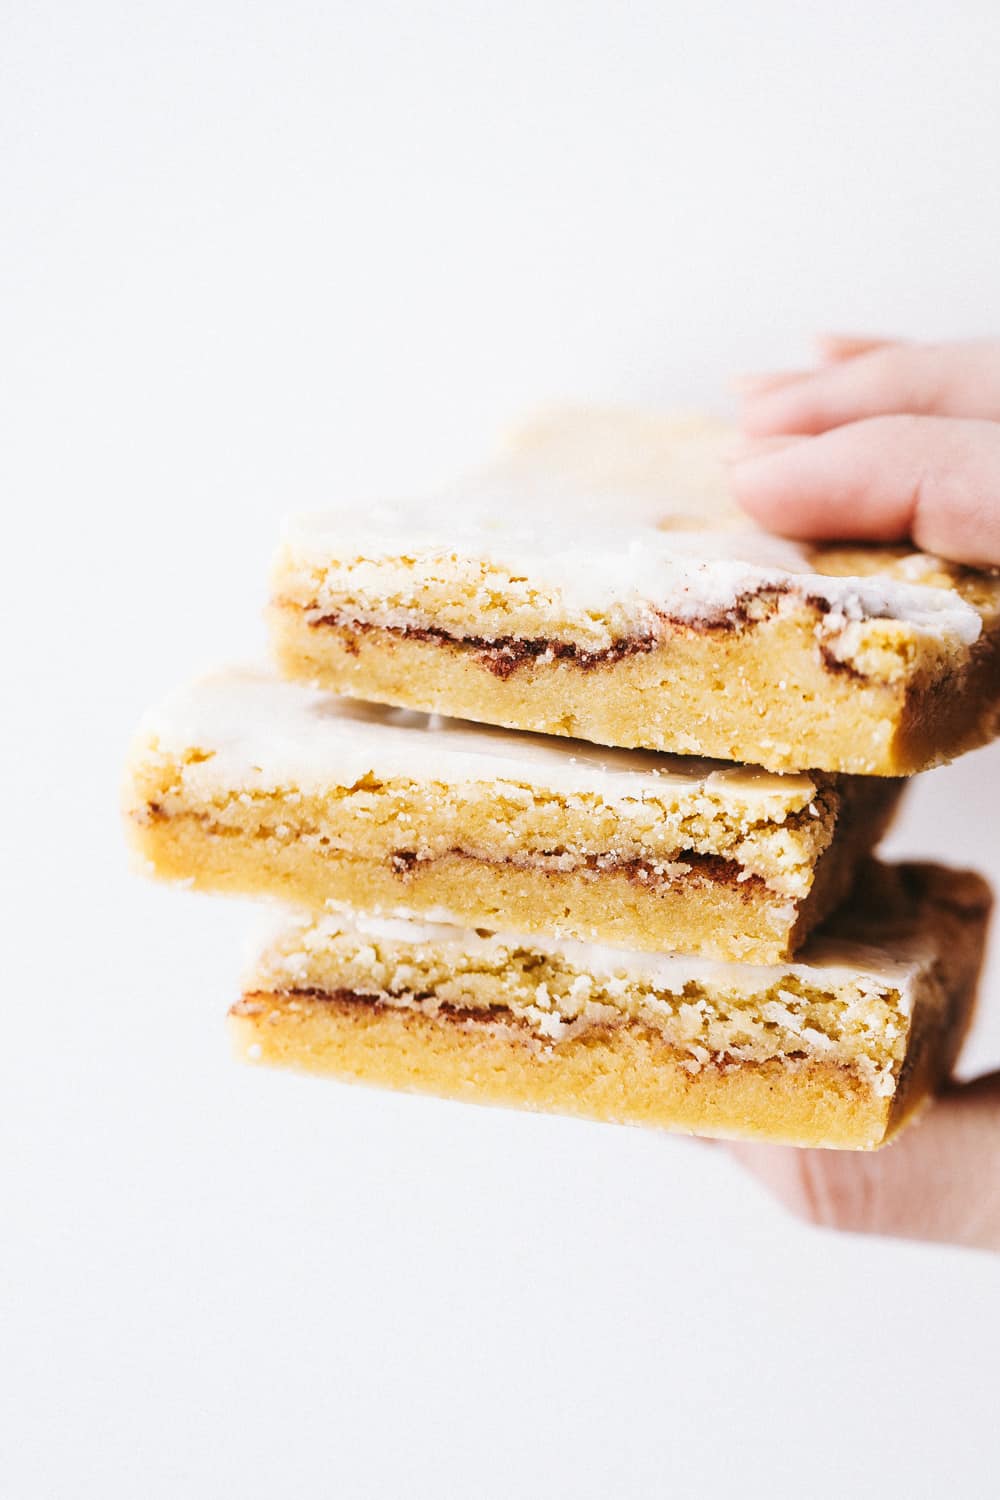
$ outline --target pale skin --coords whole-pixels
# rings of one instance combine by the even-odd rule
[[[812,369],[742,378],[744,440],[732,459],[732,480],[738,500],[762,525],[795,538],[895,541],[906,538],[943,557],[981,566],[1000,566],[1000,340],[930,344],[837,335],[820,340],[820,362]],[[897,1142],[875,1153],[824,1152],[739,1143],[728,1149],[789,1208],[819,1226],[1000,1251],[1000,1072],[966,1085],[952,1085]]]

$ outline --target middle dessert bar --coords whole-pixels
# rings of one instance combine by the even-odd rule
[[[148,718],[132,756],[128,806],[135,845],[159,875],[213,890],[272,896],[313,907],[344,900],[363,910],[431,914],[444,907],[472,927],[505,926],[643,950],[695,950],[721,959],[773,964],[791,956],[815,924],[845,896],[858,865],[884,831],[900,789],[897,782],[814,773],[787,775],[648,752],[606,749],[343,700],[259,673],[234,671],[208,678],[172,698]]]

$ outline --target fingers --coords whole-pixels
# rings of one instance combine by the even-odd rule
[[[811,372],[745,378],[741,385],[744,400],[743,425],[749,433],[816,433],[877,415],[922,414],[1000,420],[1000,341],[975,341],[936,345],[924,345],[835,336],[820,341],[825,363]]]
[[[827,364],[854,358],[859,355],[889,346],[897,341],[867,336],[832,334],[820,334],[816,339],[821,361]],[[815,372],[809,368],[797,370],[738,375],[730,382],[737,395],[748,398],[793,385],[806,380]]]
[[[731,482],[738,501],[766,528],[795,538],[890,541],[911,537],[917,546],[950,559],[979,566],[1000,564],[1000,423],[894,416],[869,419],[816,436],[760,445],[750,442],[745,456],[736,455],[731,466]]]
[[[738,1142],[727,1148],[757,1179],[795,1214],[818,1226],[853,1232],[934,1241],[1000,1251],[1000,1073],[946,1093],[894,1143],[875,1153],[799,1150]]]

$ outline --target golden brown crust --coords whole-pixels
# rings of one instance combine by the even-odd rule
[[[685,1058],[649,1028],[633,1022],[545,1047],[516,1025],[466,1016],[437,1018],[340,996],[325,999],[250,993],[230,1011],[230,1022],[239,1054],[246,1059],[330,1075],[350,1081],[477,1102],[571,1114],[609,1122],[643,1125],[710,1136],[782,1141],[797,1145],[868,1149],[881,1145],[918,1101],[933,1069],[932,1048],[923,1046],[910,1071],[910,1085],[894,1100],[883,1097],[849,1069],[817,1061],[708,1067],[693,1075],[684,1065]]]
[[[723,959],[771,963],[790,957],[816,925],[846,894],[855,870],[890,818],[896,792],[883,783],[852,783],[845,789],[846,816],[816,863],[808,895],[796,899],[772,889],[734,861],[679,852],[676,864],[658,870],[635,859],[618,864],[605,855],[581,862],[488,858],[454,849],[424,860],[393,848],[393,840],[412,843],[432,831],[432,809],[426,812],[423,825],[391,828],[382,852],[372,844],[373,819],[335,822],[333,806],[325,820],[321,798],[290,804],[278,797],[236,798],[224,806],[199,806],[175,784],[168,766],[156,783],[148,779],[130,813],[130,837],[141,854],[162,878],[192,881],[200,889],[269,896],[315,908],[333,899],[366,911],[402,907],[421,913],[444,908],[472,926],[501,926],[529,932],[546,931],[653,951],[694,950]]]
[[[505,677],[494,672],[477,648],[358,623],[313,625],[304,609],[288,603],[271,606],[272,631],[279,662],[285,674],[347,695],[538,732],[573,736],[600,744],[646,748],[756,763],[776,771],[819,769],[883,776],[907,776],[993,738],[1000,713],[1000,626],[993,620],[963,662],[910,661],[886,621],[867,654],[881,675],[863,676],[846,664],[825,659],[807,617],[776,614],[747,628],[714,632],[680,626],[652,649],[584,669],[570,660],[531,658]]]
[[[652,981],[622,968],[615,985],[587,982],[572,951],[548,953],[463,942],[452,950],[445,934],[356,931],[331,917],[290,929],[262,959],[232,1015],[241,1051],[249,1058],[391,1087],[698,1133],[847,1148],[871,1148],[886,1141],[949,1074],[971,1016],[991,899],[987,885],[976,876],[932,866],[872,866],[859,885],[859,942],[884,934],[887,967],[881,979],[851,970],[850,942],[837,966],[808,972],[706,970]],[[897,963],[917,940],[920,959]]]

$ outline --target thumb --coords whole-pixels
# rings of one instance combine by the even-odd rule
[[[1000,1072],[946,1092],[893,1143],[873,1153],[806,1150],[741,1142],[729,1145],[730,1153],[789,1209],[817,1226],[847,1231],[932,1241],[1000,1251]]]

